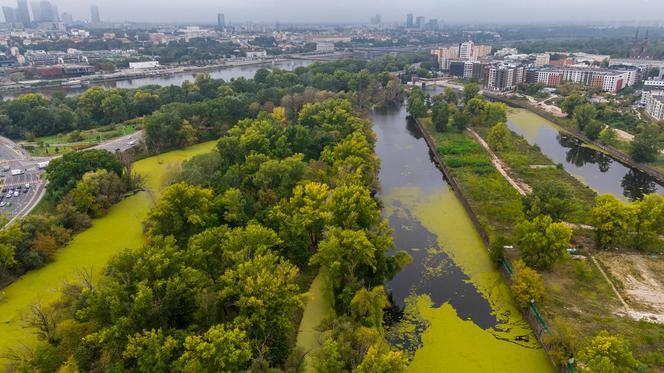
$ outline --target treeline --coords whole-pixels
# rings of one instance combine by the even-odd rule
[[[186,161],[176,183],[167,188],[145,222],[146,236],[144,248],[125,251],[112,260],[101,279],[68,286],[61,301],[52,308],[41,307],[33,322],[42,340],[34,352],[16,360],[17,369],[29,371],[180,371],[195,372],[242,371],[299,371],[306,351],[294,351],[299,311],[303,308],[307,274],[325,267],[334,293],[334,316],[324,326],[324,346],[313,359],[314,371],[398,372],[405,370],[406,360],[400,352],[392,351],[384,339],[383,310],[389,303],[382,285],[408,261],[407,254],[386,255],[393,245],[388,226],[381,218],[378,202],[373,198],[379,162],[374,153],[374,136],[369,123],[355,116],[351,102],[337,99],[306,104],[291,120],[283,107],[239,122],[220,141],[215,152]]]
[[[0,285],[4,286],[8,282],[28,271],[42,266],[52,260],[57,250],[66,245],[75,234],[91,226],[91,219],[103,216],[111,206],[123,198],[125,193],[137,187],[137,182],[129,173],[127,163],[120,162],[115,156],[105,150],[91,150],[86,152],[72,153],[51,161],[46,171],[46,176],[49,181],[46,199],[55,206],[51,212],[29,215],[13,223],[8,227],[0,231]]]
[[[562,111],[566,113],[578,130],[592,140],[597,140],[605,145],[616,146],[618,142],[618,135],[613,128],[606,126],[604,122],[611,123],[617,115],[619,121],[624,117],[615,113],[605,105],[596,105],[589,102],[586,97],[581,95],[577,92],[573,92],[562,101],[561,106]],[[652,162],[656,160],[659,154],[664,148],[664,121],[651,123],[633,118],[629,121],[622,120],[621,125],[629,125],[630,132],[635,132],[634,140],[629,145],[629,154],[635,162]]]
[[[298,68],[294,72],[260,69],[254,79],[238,78],[228,82],[212,79],[203,73],[193,82],[186,81],[180,86],[155,87],[147,86],[137,90],[92,88],[79,96],[69,98],[60,93],[49,99],[39,94],[26,94],[0,104],[0,134],[15,139],[26,139],[88,129],[150,115],[162,106],[177,103],[182,105],[164,108],[167,117],[172,111],[187,112],[183,104],[200,104],[189,109],[197,114],[187,114],[185,119],[195,127],[197,119],[203,120],[202,126],[212,128],[216,138],[221,134],[217,129],[223,127],[227,128],[240,118],[257,114],[261,106],[273,107],[281,105],[284,99],[293,101],[295,96],[304,95],[307,88],[344,94],[360,108],[365,108],[371,105],[398,103],[403,99],[400,86],[394,81],[389,73],[403,68],[415,58],[398,58],[387,57],[369,62],[348,60],[330,63],[320,63]],[[173,132],[159,133],[158,125],[151,123],[149,135],[153,135],[152,145],[164,141],[162,148],[174,147],[165,137]],[[184,118],[176,127],[181,127]]]

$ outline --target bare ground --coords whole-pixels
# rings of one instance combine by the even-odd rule
[[[617,290],[625,302],[625,313],[636,319],[644,319],[664,324],[664,258],[652,258],[648,256],[637,254],[604,253],[597,254],[597,258],[608,271],[611,277],[610,281],[615,282]]]

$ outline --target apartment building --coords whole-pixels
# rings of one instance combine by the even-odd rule
[[[655,120],[664,120],[664,95],[651,95],[646,105],[646,113],[650,116]]]
[[[567,68],[554,68],[530,69],[527,78],[527,83],[539,83],[551,87],[557,86],[565,82],[569,82],[586,86],[592,88],[600,89],[605,92],[615,93],[630,85],[630,82],[635,82],[635,74],[632,70],[627,71],[603,69],[596,69],[584,67],[571,67]]]

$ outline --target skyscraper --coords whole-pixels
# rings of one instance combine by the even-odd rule
[[[16,13],[14,8],[7,6],[3,6],[2,9],[5,20],[6,23],[10,24],[15,23],[17,22],[16,17]]]
[[[73,24],[73,16],[70,14],[66,12],[63,12],[61,18],[62,22],[66,24],[66,25],[70,25]]]
[[[100,23],[101,21],[99,11],[99,9],[97,5],[92,5],[90,9],[91,11],[91,22],[94,23]]]
[[[423,29],[425,26],[425,17],[423,16],[418,16],[416,19],[416,28],[421,29]]]
[[[17,2],[16,17],[17,21],[22,23],[24,27],[29,27],[31,18],[30,19],[30,14],[27,0],[17,0]]]
[[[217,16],[217,24],[218,28],[222,30],[226,28],[225,16],[223,13],[219,13]]]
[[[413,18],[413,14],[407,14],[406,21],[406,28],[412,28],[414,27]]]

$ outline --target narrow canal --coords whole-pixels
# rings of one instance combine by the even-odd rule
[[[377,111],[373,115],[374,129],[377,134],[376,152],[381,159],[380,179],[382,186],[380,197],[384,203],[384,215],[390,224],[397,249],[408,251],[414,261],[386,285],[395,303],[404,312],[391,328],[388,336],[392,344],[409,350],[414,356],[410,369],[414,372],[462,371],[467,372],[546,372],[552,369],[549,361],[517,309],[513,306],[510,293],[500,273],[493,268],[484,245],[461,204],[431,159],[425,142],[414,125],[406,120],[406,110],[402,109]]]
[[[664,194],[664,186],[646,173],[623,164],[601,152],[587,146],[575,138],[561,131],[555,124],[536,114],[524,109],[510,109],[508,116],[508,125],[511,130],[522,136],[530,143],[539,146],[541,152],[558,164],[562,164],[566,171],[577,178],[600,194],[612,194],[624,200],[632,200],[640,198],[644,195],[654,193]]]

